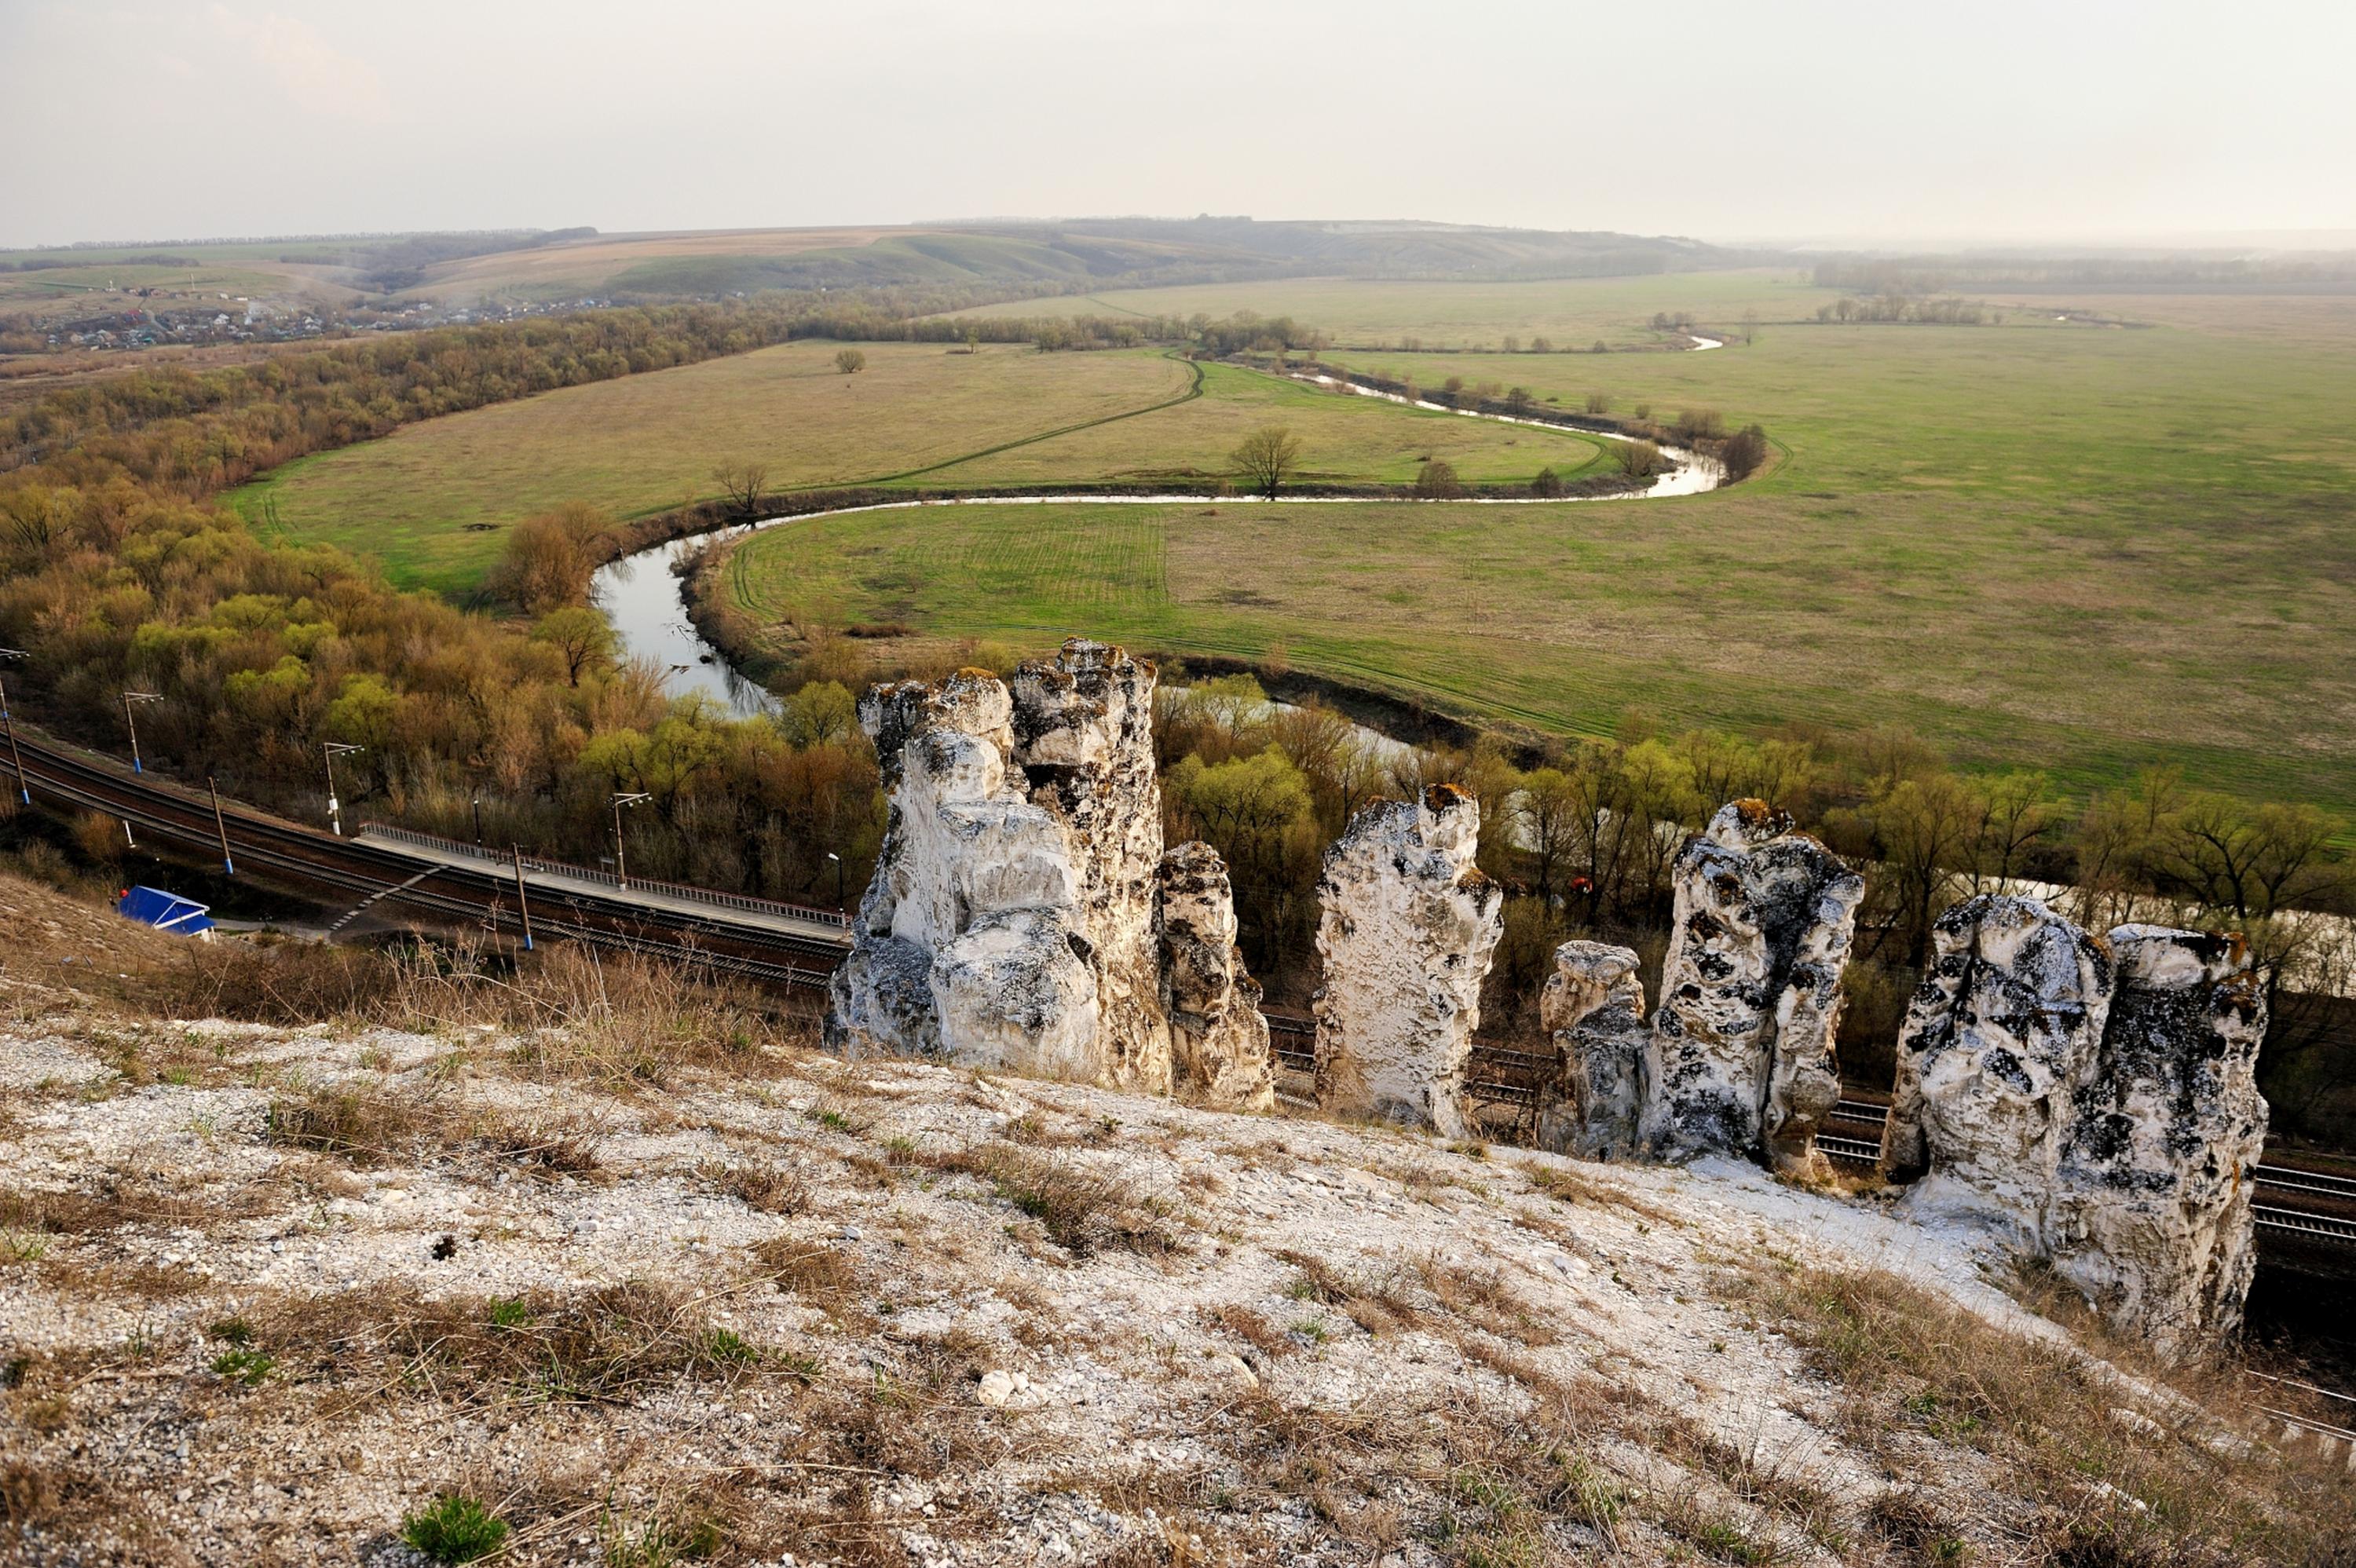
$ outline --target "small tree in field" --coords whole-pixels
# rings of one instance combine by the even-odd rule
[[[866,357],[862,351],[855,348],[843,348],[835,355],[834,362],[840,373],[846,375],[852,375],[863,369],[866,364]]]
[[[1769,454],[1769,446],[1762,427],[1754,422],[1728,439],[1720,453],[1730,482],[1738,482],[1749,476],[1764,464]]]
[[[1564,493],[1564,483],[1550,466],[1541,469],[1532,481],[1530,488],[1533,496],[1539,498],[1558,498]]]
[[[1604,392],[1597,391],[1589,393],[1585,401],[1585,411],[1591,416],[1601,417],[1610,414],[1612,400]]]
[[[1230,461],[1241,479],[1254,491],[1272,500],[1280,487],[1298,469],[1301,454],[1300,442],[1284,427],[1269,426],[1250,433],[1230,455]]]
[[[1423,464],[1413,489],[1419,498],[1456,498],[1465,495],[1465,488],[1451,464],[1443,460],[1436,458]]]
[[[1651,441],[1633,441],[1622,444],[1620,453],[1622,472],[1632,477],[1650,477],[1662,472],[1665,464],[1659,447]]]
[[[713,471],[713,478],[720,485],[730,507],[738,516],[749,518],[757,515],[761,497],[766,489],[766,471],[765,464],[746,462],[721,466]]]

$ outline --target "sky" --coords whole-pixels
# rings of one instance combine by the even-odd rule
[[[2264,230],[2356,229],[2356,0],[2005,0],[1932,5],[1902,0],[1686,0],[1672,5],[1564,0],[0,0],[0,244],[590,225],[609,231],[1114,215],[1402,218],[1733,240],[1880,243],[2134,240]]]

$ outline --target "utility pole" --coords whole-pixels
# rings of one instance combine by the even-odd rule
[[[525,951],[533,951],[533,944],[524,869],[520,855],[519,846],[510,846],[519,899],[519,905],[522,924]]]
[[[828,852],[825,858],[834,865],[837,888],[837,906],[839,910],[842,908],[844,900],[843,868],[841,858],[838,853]]]
[[[234,877],[234,867],[225,825],[225,821],[214,777],[209,774],[207,781],[226,874]]]
[[[627,885],[622,824],[622,811],[625,806],[634,806],[652,798],[648,793],[626,793],[616,792],[611,797],[614,820],[615,861],[617,880],[625,889]]]
[[[365,749],[358,744],[327,741],[323,743],[324,763],[327,787],[327,803],[332,831],[341,837],[340,806],[334,778],[333,764],[336,756],[358,752]]]
[[[5,727],[14,768],[19,787],[20,804],[30,805],[29,790],[11,713],[8,708],[5,682],[0,682],[0,727]],[[21,659],[27,656],[20,650],[0,648],[0,658]]]
[[[125,690],[123,697],[134,773],[144,773],[135,727],[134,703],[161,701],[161,695]]]
[[[476,844],[479,849],[484,846],[484,839],[479,795],[472,796],[471,804]]]

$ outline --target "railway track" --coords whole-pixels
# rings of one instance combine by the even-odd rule
[[[475,864],[335,836],[222,801],[217,816],[210,798],[146,776],[131,776],[106,761],[27,738],[18,733],[26,785],[39,802],[114,816],[128,824],[135,836],[201,853],[220,854],[224,839],[233,861],[332,891],[405,905],[452,924],[521,939],[528,916],[531,933],[677,960],[772,984],[821,988],[848,943],[847,934],[784,933],[752,923],[741,900],[691,912],[652,906],[619,887],[609,892],[584,886],[555,887],[535,880],[519,901],[510,868],[487,857]],[[539,870],[550,863],[526,861]]]

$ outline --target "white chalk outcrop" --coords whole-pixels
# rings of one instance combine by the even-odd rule
[[[890,797],[890,814],[875,874],[854,921],[852,952],[832,976],[825,1030],[830,1044],[849,1053],[935,1056],[971,1065],[1091,1081],[1097,1076],[1098,991],[1082,930],[1081,883],[1060,824],[1028,800],[1020,774],[1009,774],[1011,704],[1005,686],[987,672],[965,669],[937,684],[905,682],[873,688],[858,705],[862,726],[876,744]]]
[[[1237,926],[1227,868],[1212,846],[1194,840],[1167,850],[1160,867],[1161,961],[1165,990],[1173,1091],[1182,1098],[1211,1105],[1248,1110],[1272,1110],[1275,1093],[1268,1021],[1260,1009],[1261,988],[1247,971],[1236,944]]]
[[[1644,1098],[1648,1033],[1637,954],[1624,947],[1587,941],[1570,941],[1556,949],[1555,968],[1540,996],[1540,1023],[1555,1045],[1555,1077],[1540,1090],[1537,1140],[1542,1149],[1592,1159],[1627,1159],[1637,1152]]]
[[[1158,1095],[1172,1092],[1172,1061],[1156,925],[1157,890],[1163,847],[1162,804],[1151,730],[1156,673],[1154,666],[1102,643],[1073,638],[1054,660],[1022,664],[1010,682],[1013,745],[1011,759],[1026,779],[1031,801],[1063,825],[1079,884],[1079,927],[1088,944],[1097,989],[1101,1083]]]
[[[2055,1266],[2115,1323],[2143,1335],[2164,1357],[2179,1355],[2236,1329],[2254,1268],[2254,1177],[2263,1150],[2268,1112],[2254,1074],[2268,1017],[2264,995],[2242,939],[2149,925],[2126,925],[2108,933],[2117,980],[2097,1061],[2062,1137],[2052,1231]]]
[[[1814,1145],[1815,1133],[1840,1097],[1835,1041],[1841,1004],[1840,974],[1850,946],[1864,880],[1814,838],[1794,832],[1789,816],[1752,799],[1722,806],[1704,832],[1687,840],[1673,864],[1676,908],[1648,1059],[1644,1136],[1655,1155],[1676,1160],[1709,1153],[1762,1156],[1776,1170],[1817,1179],[1829,1178],[1829,1168]]]
[[[853,950],[831,980],[825,1036],[845,1052],[923,1056],[1249,1109],[1273,1104],[1266,1030],[1258,992],[1234,947],[1235,920],[1225,867],[1208,845],[1187,845],[1165,858],[1151,729],[1155,669],[1115,646],[1073,639],[1052,662],[1025,663],[1009,686],[983,670],[962,670],[938,683],[905,682],[875,688],[860,702],[861,725],[875,742],[891,805],[884,841],[852,931]]]
[[[1323,964],[1323,986],[1315,997],[1317,1100],[1326,1109],[1430,1127],[1449,1136],[1462,1136],[1467,1128],[1462,1102],[1464,1070],[1479,1019],[1479,993],[1502,930],[1502,889],[1474,865],[1481,808],[1472,795],[1452,784],[1436,784],[1415,802],[1380,801],[1359,810],[1325,854],[1319,888],[1322,912],[1316,944]]]
[[[1987,893],[1956,904],[1933,923],[1932,960],[1912,1001],[1898,1041],[1892,1103],[1884,1133],[1881,1164],[1892,1180],[1918,1180],[1910,1200],[1918,1207],[1952,1210],[2004,1230],[2040,1252],[2058,1170],[2060,1139],[2095,1061],[2111,1004],[2114,968],[2106,945],[2034,900]]]
[[[1884,1171],[1897,1180],[1919,1178],[1908,1200],[1917,1210],[1959,1211],[2003,1232],[2075,1285],[2118,1328],[2141,1335],[2165,1356],[2183,1355],[2236,1328],[2254,1266],[2252,1179],[2264,1146],[2267,1110],[2254,1076],[2266,1020],[2265,999],[2241,938],[2146,925],[2123,925],[2099,940],[2031,900],[1986,895],[1956,906],[1936,923],[1934,961],[1908,1014],[1882,1155]]]

